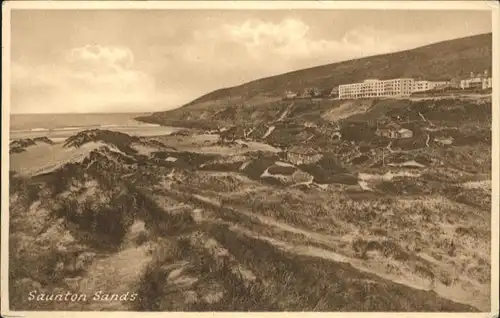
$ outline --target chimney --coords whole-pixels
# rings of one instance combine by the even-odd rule
[[[474,73],[472,72],[470,72],[470,77],[471,79],[474,78]]]
[[[487,78],[488,76],[488,70],[485,70],[484,73],[484,77]]]

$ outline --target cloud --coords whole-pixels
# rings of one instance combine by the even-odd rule
[[[428,32],[419,27],[401,30],[396,28],[381,28],[377,23],[345,21],[345,15],[300,16],[283,13],[279,16],[260,13],[231,19],[226,15],[208,19],[203,11],[196,20],[191,12],[183,16],[178,13],[166,20],[163,15],[156,17],[158,23],[147,23],[144,28],[132,28],[132,21],[151,21],[152,17],[130,20],[123,14],[123,21],[115,28],[131,28],[126,32],[118,32],[108,24],[109,20],[103,16],[101,25],[89,26],[86,32],[69,31],[55,23],[51,34],[57,34],[56,30],[62,30],[60,35],[41,39],[25,35],[17,37],[17,44],[12,64],[12,112],[98,112],[163,110],[179,106],[215,89],[238,85],[245,82],[290,71],[367,56],[407,49],[453,37],[456,28],[448,27],[442,32]],[[100,43],[92,45],[86,43]]]
[[[87,45],[83,47],[73,48],[68,56],[69,59],[75,61],[98,61],[105,62],[111,64],[123,64],[127,66],[131,66],[134,62],[134,58],[132,53],[129,49],[125,48],[113,47],[104,47],[97,45]]]
[[[97,45],[88,45],[83,47],[74,48],[70,50],[66,57],[68,61],[76,66],[93,67],[97,70],[103,70],[107,69],[111,70],[122,71],[133,67],[134,61],[133,53],[128,48],[112,47],[104,47]]]
[[[425,43],[426,38],[407,34],[401,36],[367,27],[352,29],[336,39],[314,34],[309,25],[297,18],[286,18],[278,21],[266,21],[255,19],[231,23],[222,23],[197,29],[190,40],[175,46],[168,44],[156,47],[153,59],[155,71],[168,87],[181,87],[187,85],[198,88],[201,94],[218,88],[237,85],[249,81],[271,75],[364,56],[384,53]],[[169,70],[179,68],[175,66],[182,66],[182,72],[173,73]],[[160,67],[156,61],[162,61]]]
[[[12,91],[14,104],[12,108],[14,112],[66,112],[139,111],[143,109],[150,110],[152,106],[164,102],[176,102],[176,97],[160,93],[156,88],[156,80],[146,73],[134,67],[134,57],[130,49],[118,47],[106,47],[95,45],[89,45],[70,49],[59,62],[51,64],[29,65],[18,63],[12,63]]]
[[[240,25],[225,25],[224,27],[226,30],[235,40],[251,47],[257,47],[270,44],[277,47],[300,41],[306,37],[309,28],[306,24],[299,20],[293,19],[285,19],[278,23],[266,22],[253,19],[247,21]]]
[[[226,25],[220,30],[211,34],[224,34],[224,37],[230,37],[234,41],[243,45],[254,52],[257,58],[265,59],[272,55],[292,62],[299,59],[302,67],[317,65],[324,63],[333,62],[348,58],[383,53],[395,50],[405,44],[410,45],[418,39],[412,35],[399,36],[367,27],[361,27],[350,30],[339,39],[319,38],[312,36],[309,25],[298,19],[285,19],[277,23],[254,20],[247,21],[241,24],[231,25]]]

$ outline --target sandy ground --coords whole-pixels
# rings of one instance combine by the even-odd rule
[[[323,115],[323,119],[335,121],[352,116],[359,113],[363,113],[367,111],[371,106],[371,101],[359,100],[351,100],[343,102],[339,107],[332,109]]]
[[[137,287],[147,266],[151,260],[151,255],[148,253],[149,247],[145,245],[137,247],[132,247],[123,250],[113,255],[97,260],[91,265],[85,278],[78,281],[78,292],[83,294],[92,295],[100,291],[103,293],[111,293],[122,295],[127,293],[132,293]],[[79,308],[80,303],[74,303],[71,309],[90,310],[133,310],[132,306],[135,302],[103,301],[92,301],[90,307]]]
[[[63,147],[64,142],[68,137],[72,136],[86,128],[79,129],[64,129],[48,131],[10,131],[10,140],[28,138],[47,137],[56,143],[53,145],[42,143],[28,147],[25,152],[10,154],[10,169],[23,175],[30,176],[47,172],[64,164],[70,162],[74,162],[83,159],[90,151],[104,145],[103,143],[90,143],[78,148],[67,148]],[[109,130],[122,132],[130,135],[137,136],[147,137],[168,135],[176,131],[181,130],[181,128],[154,126],[135,127],[116,127],[102,128]],[[141,152],[149,153],[153,150],[146,147],[142,147]]]
[[[222,145],[215,144],[219,141],[219,135],[215,134],[199,134],[201,135],[185,136],[164,136],[159,139],[169,146],[181,151],[185,151],[208,154],[229,155],[234,155],[246,153],[252,151],[278,152],[282,150],[264,143],[252,141],[235,140],[234,144]]]
[[[79,148],[65,148],[62,142],[52,145],[41,143],[28,147],[24,152],[12,154],[10,156],[10,169],[17,172],[22,175],[29,176],[48,172],[66,163],[79,161],[84,159],[89,152],[104,145],[104,143],[88,143]]]

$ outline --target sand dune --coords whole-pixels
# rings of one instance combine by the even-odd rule
[[[35,175],[49,172],[69,162],[77,162],[83,160],[87,154],[93,150],[105,145],[104,143],[88,143],[79,148],[65,148],[61,142],[53,145],[43,144],[39,144],[31,147],[22,153],[11,154],[10,159],[10,169],[24,176],[33,176]]]

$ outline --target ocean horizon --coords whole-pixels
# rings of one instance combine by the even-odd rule
[[[10,130],[13,131],[40,130],[49,130],[53,129],[90,127],[109,126],[134,126],[143,125],[147,126],[148,124],[135,120],[134,118],[148,114],[147,112],[133,113],[64,113],[22,114],[10,114]]]
[[[170,134],[179,128],[176,128],[146,123],[135,120],[135,118],[149,113],[146,112],[142,113],[73,113],[41,114],[10,114],[10,135],[11,139],[42,137],[45,136],[55,141],[59,141],[81,131],[89,129],[105,129],[123,132],[127,134],[145,136]]]

